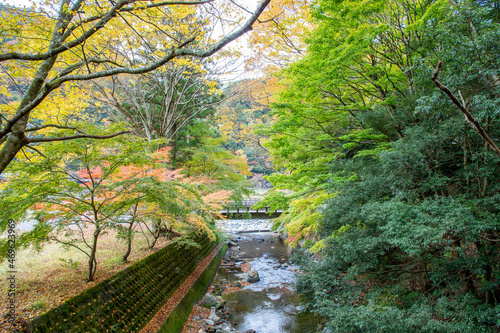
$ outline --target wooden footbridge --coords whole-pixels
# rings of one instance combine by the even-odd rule
[[[253,208],[260,200],[252,199],[231,202],[225,206],[223,210],[219,212],[228,218],[241,218],[246,216],[250,216],[253,218],[264,219],[269,218],[267,219],[274,218],[280,216],[283,212],[283,210],[279,210],[271,211],[269,207],[264,207],[259,209]]]

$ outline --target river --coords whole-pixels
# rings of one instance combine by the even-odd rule
[[[260,277],[260,281],[244,287],[240,290],[223,296],[229,313],[229,320],[239,332],[245,332],[250,329],[254,330],[258,333],[311,333],[320,332],[320,319],[309,312],[305,312],[300,304],[300,297],[293,293],[292,285],[299,268],[290,262],[291,250],[278,235],[271,232],[241,233],[247,230],[270,230],[270,220],[228,220],[219,222],[219,227],[229,233],[233,233],[233,237],[238,240],[238,247],[229,247],[226,257],[233,258],[238,263],[249,263],[252,270],[257,271]],[[221,266],[213,284],[221,284],[239,280],[244,274],[241,269]]]

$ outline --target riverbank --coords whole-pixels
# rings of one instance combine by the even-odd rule
[[[321,319],[308,312],[304,312],[300,302],[300,296],[294,293],[292,286],[299,269],[289,261],[291,251],[278,234],[269,233],[241,234],[235,237],[238,242],[229,248],[211,287],[207,290],[221,301],[223,307],[204,308],[199,304],[195,306],[182,332],[187,333],[218,332],[237,332],[244,333],[249,332],[268,333],[317,332],[321,331]],[[249,282],[249,275],[253,276],[251,272],[256,272],[258,276],[253,283]],[[214,321],[209,318],[214,311],[219,320]]]

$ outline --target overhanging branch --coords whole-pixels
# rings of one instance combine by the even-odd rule
[[[120,67],[84,75],[68,75],[61,77],[57,77],[46,83],[38,96],[22,109],[17,111],[15,115],[5,123],[4,127],[0,132],[0,139],[10,133],[14,124],[33,110],[37,106],[54,90],[61,86],[64,82],[73,81],[84,81],[111,76],[119,74],[143,74],[159,68],[176,57],[183,56],[191,56],[199,58],[205,58],[214,54],[228,44],[252,29],[252,25],[256,22],[271,0],[263,0],[250,18],[237,30],[222,39],[206,51],[198,51],[191,49],[184,49],[185,46],[194,41],[194,36],[179,45],[163,58],[149,65],[136,68],[126,67]]]
[[[82,138],[99,139],[107,139],[115,137],[121,135],[130,133],[130,131],[122,131],[110,135],[106,135],[102,136],[98,135],[83,134],[70,136],[63,137],[43,138],[32,138],[28,139],[29,144],[30,143],[47,142],[64,141]]]
[[[30,128],[26,129],[25,133],[26,132],[32,132],[47,128],[67,129],[73,130],[77,130],[75,127],[71,127],[58,125],[52,124],[46,124],[48,125],[43,125]]]
[[[126,5],[135,3],[144,2],[144,0],[138,0],[136,1],[118,1],[105,15],[100,15],[85,19],[80,23],[68,28],[68,30],[64,35],[65,38],[69,37],[70,33],[85,23],[97,21],[92,27],[88,29],[79,37],[67,43],[55,48],[52,48],[43,53],[26,53],[12,52],[0,54],[0,62],[8,60],[43,61],[77,46],[83,43],[89,38],[104,27],[109,21],[115,17],[117,12],[130,12],[154,8],[166,6],[179,5],[199,5],[212,2],[215,0],[187,1],[167,1],[136,7],[135,6],[125,7]]]
[[[488,145],[493,149],[496,154],[500,157],[500,150],[497,146],[491,139],[481,125],[477,119],[473,117],[469,110],[459,101],[455,95],[451,92],[449,88],[443,85],[437,78],[443,64],[440,60],[431,78],[435,85],[446,94],[465,116],[466,121],[474,128]]]

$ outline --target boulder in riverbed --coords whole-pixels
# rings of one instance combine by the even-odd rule
[[[232,330],[232,328],[230,324],[226,322],[225,322],[215,328],[217,328],[217,333],[230,333]]]
[[[203,298],[200,304],[200,306],[207,308],[213,308],[211,307],[218,308],[223,304],[212,294],[210,293],[207,293]]]
[[[217,300],[221,303],[219,304],[215,307],[218,310],[222,309],[224,306],[225,302],[222,298],[221,296],[216,296]]]
[[[251,283],[255,283],[260,281],[260,277],[257,271],[253,270],[249,272],[246,277],[246,281]]]
[[[219,318],[221,317],[217,316],[215,308],[212,308],[211,311],[211,313],[209,317],[209,320],[211,320],[215,322],[217,322],[221,319]]]

